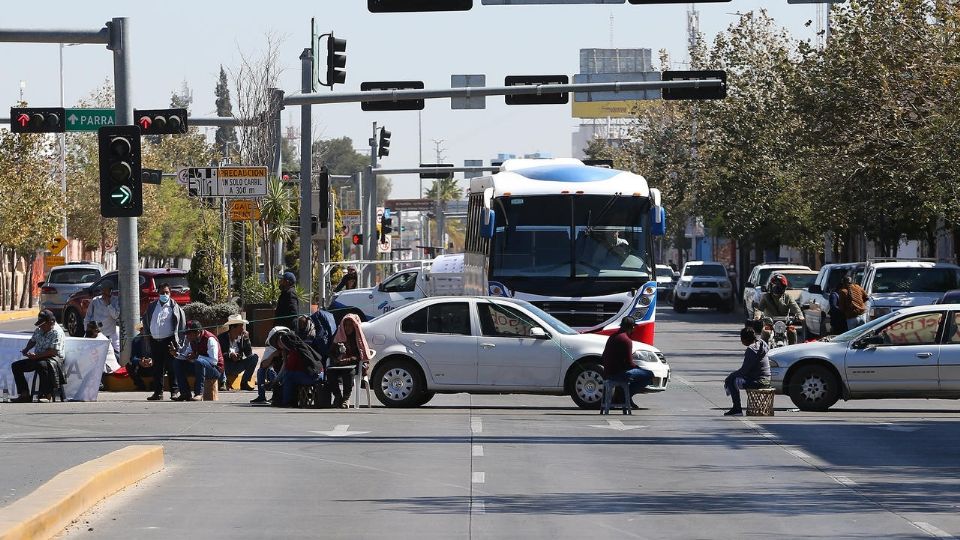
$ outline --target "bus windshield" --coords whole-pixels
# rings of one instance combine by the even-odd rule
[[[497,199],[496,233],[491,252],[491,274],[493,278],[518,277],[530,278],[545,277],[646,280],[653,275],[648,233],[645,228],[648,212],[648,199],[639,197],[616,195],[538,195]]]

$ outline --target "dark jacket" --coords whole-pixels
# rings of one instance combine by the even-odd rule
[[[285,369],[290,370],[302,371],[312,376],[318,374],[322,375],[324,371],[323,360],[320,354],[309,345],[294,334],[284,334],[280,338],[287,347],[293,349],[295,361],[290,362],[289,353],[287,354],[288,360],[285,365]]]
[[[279,295],[275,312],[275,326],[284,326],[296,332],[296,320],[299,310],[299,302],[294,293],[293,286],[279,293]]]
[[[742,366],[732,374],[737,377],[741,377],[747,381],[752,382],[758,382],[762,381],[769,382],[771,375],[769,362],[767,355],[769,348],[766,342],[758,340],[746,348]]]
[[[175,331],[173,335],[175,348],[179,350],[184,342],[185,334],[186,317],[181,307],[172,298],[168,301],[172,304]],[[159,299],[150,303],[142,318],[143,330],[143,336],[150,336],[150,325],[153,315],[159,304]],[[149,340],[145,340],[144,345],[144,355],[151,355]]]
[[[332,292],[338,292],[344,288],[349,289],[356,289],[358,280],[358,275],[356,272],[352,273],[348,272],[343,275],[338,283]]]
[[[602,361],[604,374],[604,378],[609,378],[616,377],[637,366],[633,359],[633,342],[628,333],[619,330],[609,337],[606,343],[602,356]]]
[[[312,347],[323,355],[325,360],[327,360],[330,346],[333,342],[333,338],[337,328],[337,323],[332,313],[324,310],[317,310],[310,317],[314,327],[315,335],[311,343]]]
[[[239,351],[241,360],[245,359],[253,354],[251,341],[248,334],[245,334],[241,337]],[[218,335],[218,339],[223,357],[225,361],[229,361],[230,343],[229,330]]]

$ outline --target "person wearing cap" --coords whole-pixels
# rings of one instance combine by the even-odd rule
[[[15,381],[18,397],[14,402],[28,403],[33,401],[24,373],[29,372],[38,372],[51,369],[51,362],[63,362],[64,358],[65,336],[63,329],[57,324],[54,314],[49,310],[42,310],[38,315],[35,331],[25,347],[20,351],[25,358],[12,363],[11,368]]]
[[[120,315],[118,295],[112,295],[112,286],[108,283],[104,283],[101,294],[90,301],[84,320],[84,324],[88,328],[91,324],[95,324],[100,328],[100,332],[110,340],[115,353],[119,355],[120,349],[118,321]]]
[[[252,344],[248,333],[244,327],[249,322],[243,319],[238,313],[229,316],[226,322],[227,330],[218,336],[220,347],[224,357],[224,374],[222,380],[225,384],[226,376],[233,376],[242,372],[241,390],[254,390],[250,383],[259,362],[259,356],[252,351]]]
[[[636,325],[635,318],[626,315],[621,321],[619,329],[607,339],[601,359],[605,379],[621,380],[625,378],[630,381],[630,391],[631,395],[639,392],[652,382],[653,373],[648,370],[641,368],[637,365],[633,355],[634,340],[630,337]],[[631,397],[625,396],[625,400]]]
[[[358,276],[356,267],[352,266],[348,266],[347,271],[341,278],[337,285],[332,292],[338,292],[345,288],[348,289],[356,289],[358,285]]]
[[[166,373],[170,379],[171,400],[178,400],[180,393],[175,370],[177,364],[170,351],[178,351],[183,340],[186,317],[182,309],[171,296],[169,283],[161,283],[158,288],[158,299],[150,303],[145,312],[142,321],[144,334],[146,338],[147,352],[152,358],[154,362],[153,393],[147,400],[153,401],[162,399],[163,379]]]
[[[296,318],[299,312],[299,301],[292,286],[296,283],[296,277],[292,272],[287,271],[280,274],[279,286],[281,291],[278,298],[274,316],[276,325],[284,326],[291,330],[296,331]]]
[[[180,401],[202,401],[204,384],[217,384],[224,369],[224,361],[219,342],[214,334],[204,329],[201,323],[196,320],[190,320],[186,322],[185,342],[181,349],[176,353],[175,371],[181,391]],[[187,375],[192,369],[195,376],[194,389],[192,395],[188,384]]]
[[[757,338],[754,328],[746,327],[741,330],[741,342],[746,348],[743,361],[741,367],[727,376],[724,382],[725,392],[732,398],[732,408],[723,414],[726,416],[733,416],[742,414],[741,402],[739,390],[768,387],[771,375],[769,360],[767,356],[769,349],[767,342]]]

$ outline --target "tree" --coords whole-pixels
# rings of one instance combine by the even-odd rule
[[[215,88],[216,104],[217,117],[233,117],[233,108],[231,100],[229,85],[226,72],[221,64],[218,82]],[[237,144],[237,137],[235,128],[226,126],[222,126],[217,128],[215,135],[215,145],[221,156],[226,157],[230,155],[231,148],[235,148]]]
[[[192,91],[189,86],[186,80],[183,80],[180,91],[175,91],[171,92],[170,107],[173,108],[180,108],[187,109],[188,113],[193,101]]]
[[[312,157],[313,163],[325,165],[331,175],[344,176],[351,176],[366,169],[370,163],[370,157],[355,150],[351,137],[341,137],[330,139],[320,140],[313,142]],[[381,204],[389,197],[392,190],[392,180],[384,175],[378,178],[377,202]],[[340,188],[357,189],[350,180],[342,180],[336,179],[331,182],[331,189],[336,193],[340,194]],[[342,202],[348,207],[353,204],[353,200],[346,200]]]

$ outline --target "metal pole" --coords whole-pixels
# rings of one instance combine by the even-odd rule
[[[370,154],[370,168],[366,170],[365,203],[365,208],[362,213],[365,217],[369,234],[364,236],[363,255],[364,260],[375,260],[377,256],[377,248],[378,240],[377,236],[376,217],[377,177],[373,170],[377,168],[377,122],[372,122],[372,134],[369,140]],[[365,284],[372,287],[376,274],[376,267],[371,265],[364,269]]]
[[[311,218],[314,212],[312,208],[311,157],[312,123],[312,105],[306,104],[301,107],[301,119],[300,214],[299,218],[300,230],[300,254],[299,281],[307,298],[300,309],[302,314],[309,314],[312,297],[312,249]],[[302,75],[302,91],[306,93],[312,91],[313,65],[312,48],[304,48],[300,56]]]
[[[140,314],[138,277],[139,273],[138,230],[136,216],[127,218],[118,218],[118,245],[117,250],[120,303],[122,308],[120,325],[121,351],[120,364],[126,365],[130,358],[135,326]],[[130,79],[130,26],[128,18],[118,17],[108,23],[109,35],[108,49],[113,50],[114,62],[115,100],[115,120],[117,125],[133,125],[133,110]]]
[[[60,156],[61,189],[65,199],[67,187],[66,182],[65,157],[65,133],[59,134]],[[63,54],[64,44],[60,42],[59,47],[60,102],[60,108],[64,107],[64,90],[63,67]],[[67,204],[64,200],[64,211],[61,234],[65,238],[67,238]]]
[[[271,169],[277,179],[282,181],[282,159],[281,155],[282,139],[281,112],[283,108],[282,104],[284,91],[276,88],[270,88],[269,108],[270,120],[270,132],[272,133],[271,144],[273,148],[273,159],[271,165]],[[278,240],[274,243],[273,256],[273,268],[277,274],[277,269],[283,272],[283,255],[284,249],[282,240]]]

